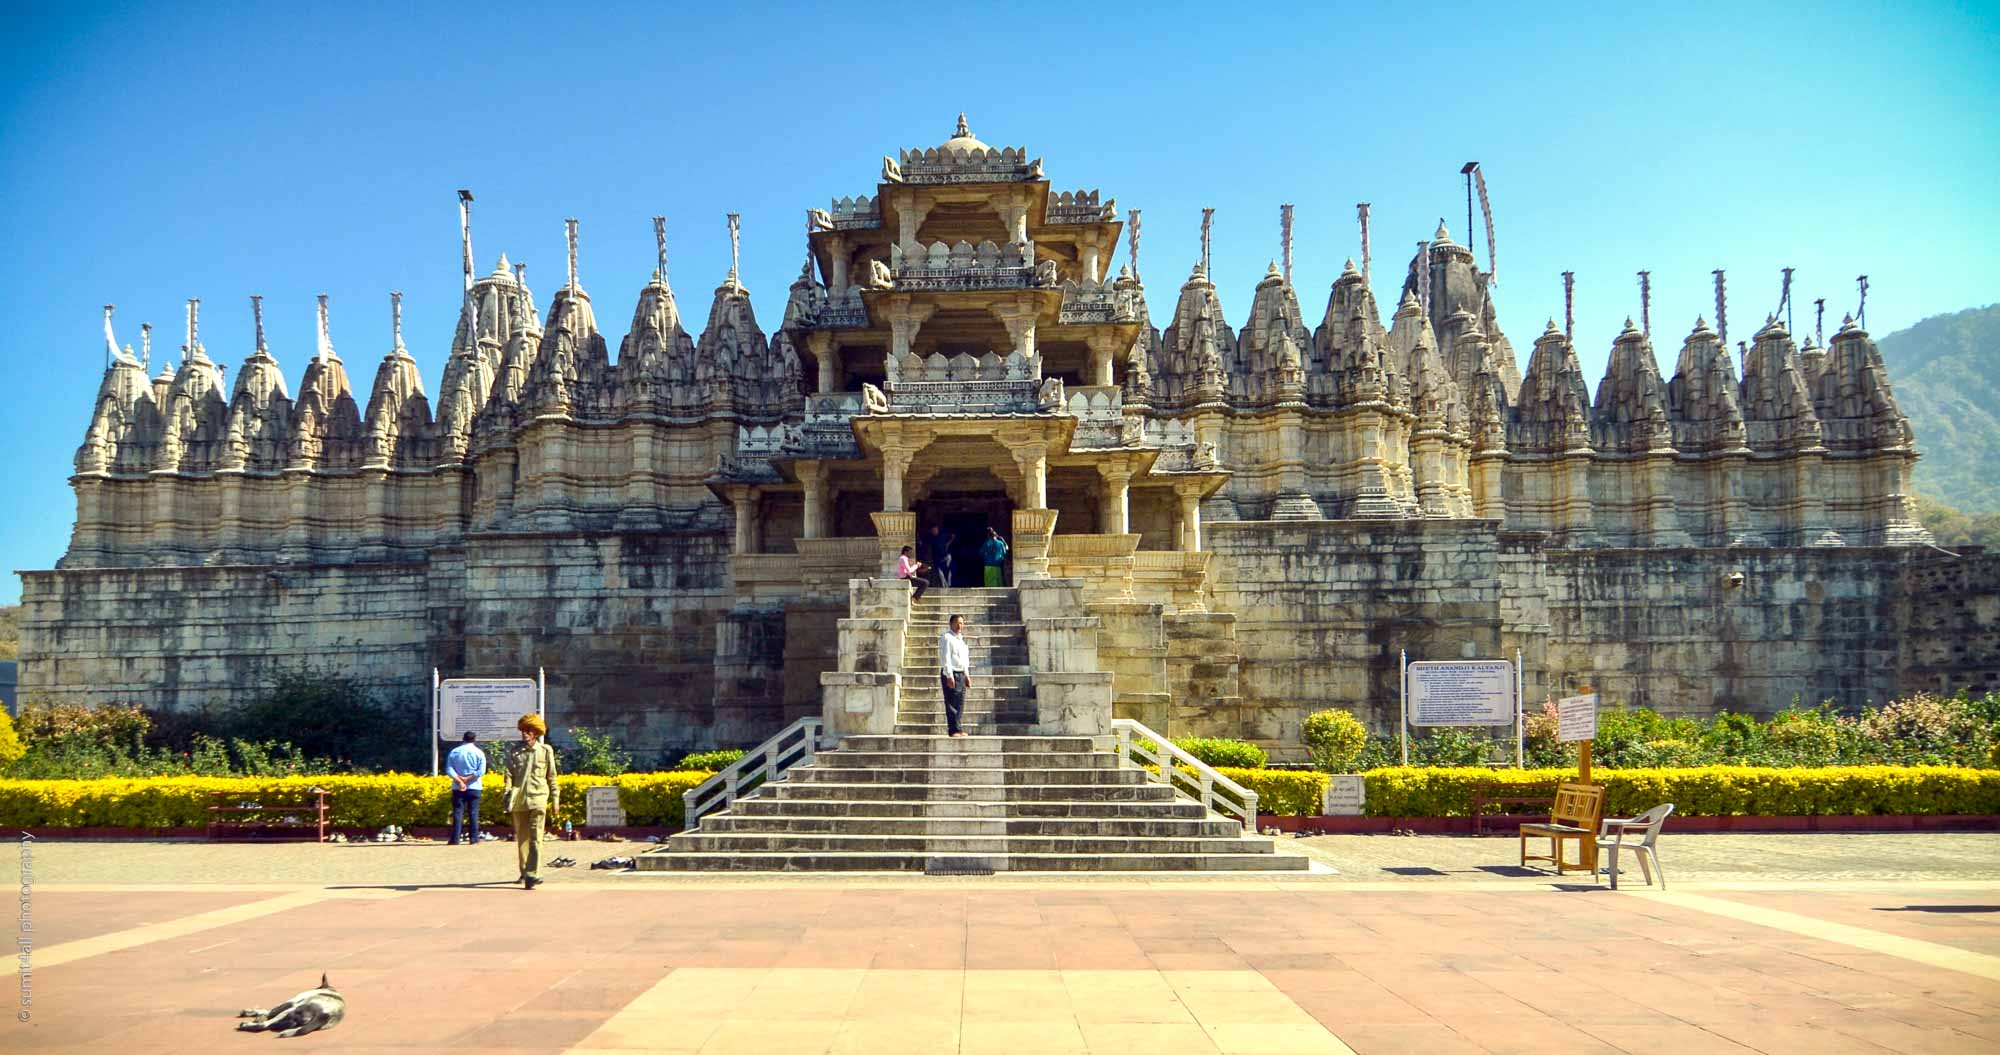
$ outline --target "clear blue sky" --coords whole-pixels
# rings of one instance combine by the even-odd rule
[[[459,305],[455,188],[473,187],[480,270],[502,250],[525,262],[543,305],[561,279],[563,217],[581,218],[581,274],[608,331],[621,334],[652,263],[650,215],[669,216],[672,276],[685,312],[699,320],[727,267],[726,211],[744,214],[744,276],[767,330],[802,259],[803,209],[874,188],[882,154],[943,141],[960,109],[987,143],[1028,146],[1059,188],[1096,187],[1145,212],[1141,262],[1157,317],[1198,255],[1199,208],[1216,206],[1215,273],[1233,323],[1278,246],[1278,204],[1297,203],[1296,280],[1315,320],[1344,258],[1357,253],[1353,203],[1372,201],[1379,296],[1443,215],[1463,240],[1462,162],[1483,162],[1497,213],[1500,318],[1522,355],[1561,302],[1560,271],[1578,273],[1577,343],[1593,380],[1625,315],[1637,313],[1636,270],[1653,270],[1655,333],[1664,371],[1697,313],[1711,314],[1710,269],[1729,268],[1733,331],[1744,336],[1777,303],[1780,267],[1796,266],[1800,329],[1821,295],[1835,318],[1855,304],[1854,276],[1870,274],[1869,323],[1879,335],[1933,314],[2000,300],[1994,233],[2000,232],[2000,12],[1993,4],[1826,5],[1810,12],[1693,3],[1596,14],[1597,5],[1467,5],[1383,14],[1352,4],[947,5],[643,5],[596,15],[544,4],[46,5],[0,10],[0,362],[5,366],[0,553],[7,568],[50,568],[65,548],[75,507],[66,481],[102,369],[99,306],[115,302],[121,342],[156,324],[156,361],[176,353],[184,297],[203,298],[203,344],[232,369],[252,347],[248,293],[264,294],[271,345],[295,387],[312,348],[314,293],[330,292],[334,341],[363,391],[390,344],[387,291],[406,291],[406,337],[434,393]]]

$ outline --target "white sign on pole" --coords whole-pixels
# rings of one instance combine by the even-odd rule
[[[623,827],[627,824],[625,812],[620,805],[618,788],[611,786],[596,786],[586,789],[586,825],[593,828],[604,827]]]
[[[532,678],[509,679],[450,679],[442,682],[440,688],[440,737],[456,740],[469,730],[482,739],[507,740],[517,738],[517,721],[524,715],[538,713],[537,684]]]
[[[1410,724],[1420,726],[1506,726],[1515,723],[1515,681],[1512,662],[1504,660],[1482,661],[1425,661],[1408,664]]]
[[[1575,742],[1596,739],[1597,711],[1599,699],[1596,693],[1559,699],[1557,703],[1560,742]]]
[[[1362,816],[1365,810],[1365,779],[1359,775],[1333,775],[1323,795],[1322,814],[1329,816]]]

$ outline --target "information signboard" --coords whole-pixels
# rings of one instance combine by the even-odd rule
[[[1333,775],[1323,796],[1322,813],[1329,816],[1362,816],[1365,810],[1365,779],[1359,775]]]
[[[1422,661],[1408,664],[1408,699],[1411,725],[1419,726],[1509,726],[1516,721],[1515,686],[1512,663],[1505,660],[1480,660],[1476,661]]]
[[[443,681],[440,686],[439,736],[448,740],[459,740],[466,731],[474,732],[481,740],[518,740],[517,722],[523,715],[538,713],[537,684],[532,678],[510,679],[452,679]]]
[[[1558,736],[1559,742],[1576,742],[1596,739],[1598,698],[1596,693],[1558,699],[1557,706],[1559,725]]]
[[[620,804],[618,787],[610,786],[594,786],[586,789],[586,825],[593,828],[606,827],[625,827],[626,815]]]

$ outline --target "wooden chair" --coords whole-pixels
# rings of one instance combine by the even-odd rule
[[[1545,824],[1524,824],[1520,826],[1521,864],[1525,867],[1530,860],[1552,863],[1559,875],[1572,871],[1596,872],[1597,840],[1603,806],[1604,788],[1594,785],[1565,783],[1558,785],[1550,822]],[[1528,841],[1531,837],[1550,839],[1552,852],[1546,856],[1528,854]],[[1577,842],[1579,849],[1579,863],[1570,864],[1562,846],[1569,841]]]

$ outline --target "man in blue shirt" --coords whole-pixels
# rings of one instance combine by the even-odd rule
[[[444,767],[453,781],[452,800],[452,825],[449,845],[458,845],[461,841],[461,820],[469,814],[469,826],[464,840],[476,844],[479,840],[479,810],[484,776],[487,766],[485,752],[476,744],[476,734],[469,731],[464,734],[462,743],[448,754]]]

